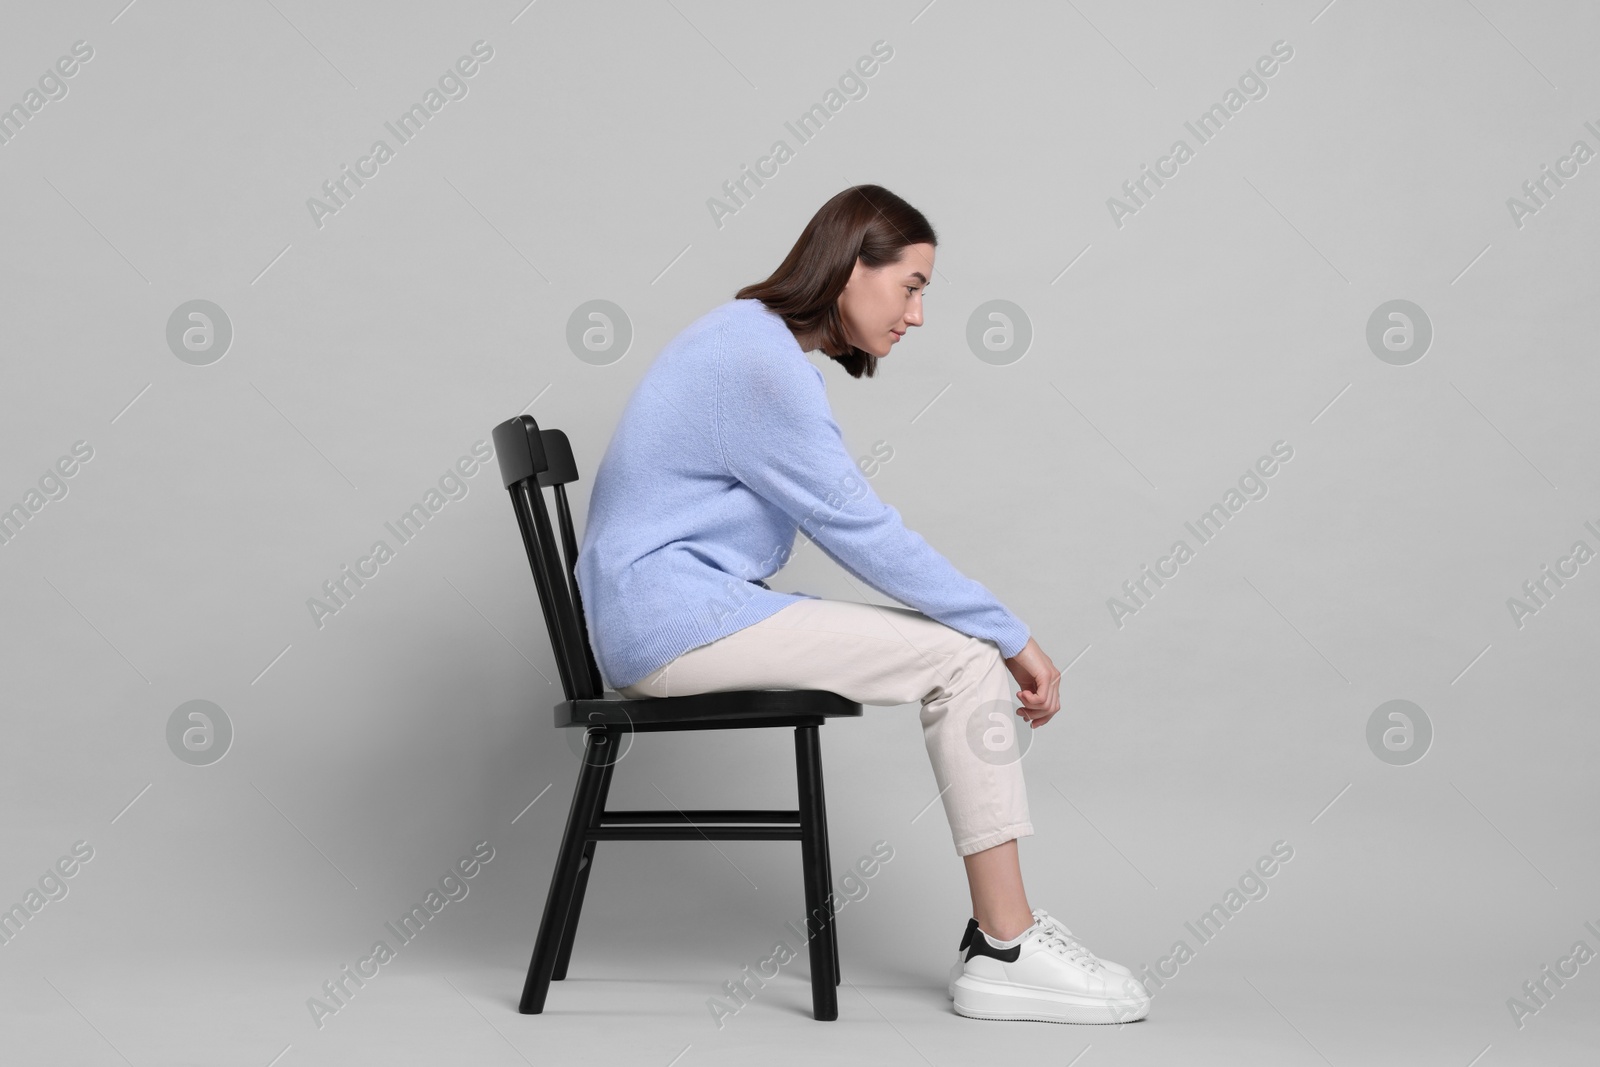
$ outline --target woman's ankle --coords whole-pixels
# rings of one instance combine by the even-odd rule
[[[991,916],[978,915],[979,929],[995,941],[1007,941],[1013,939],[1035,923],[1030,913],[1024,916],[1011,915]]]

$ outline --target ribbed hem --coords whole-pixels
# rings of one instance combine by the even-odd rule
[[[766,619],[793,603],[814,598],[792,593],[781,593],[751,584],[752,596],[737,610],[721,618],[715,626],[708,626],[691,618],[673,617],[651,628],[635,631],[626,638],[628,652],[620,662],[605,661],[600,664],[605,681],[613,690],[633,684],[690,650],[710,643]]]
[[[1031,637],[1031,633],[1028,627],[1014,616],[1016,626],[1007,629],[993,638],[1000,650],[1003,658],[1008,659],[1018,654],[1026,645]]]

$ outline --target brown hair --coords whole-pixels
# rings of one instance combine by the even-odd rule
[[[735,299],[756,298],[782,317],[793,332],[820,337],[820,349],[856,378],[875,375],[877,358],[848,342],[837,303],[858,259],[870,269],[898,261],[906,246],[922,243],[937,245],[937,235],[923,214],[895,194],[873,183],[849,187],[832,197],[813,216],[781,264],[766,280],[742,287],[735,295]]]

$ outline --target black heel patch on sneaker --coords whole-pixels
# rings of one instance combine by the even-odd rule
[[[977,956],[988,956],[1007,963],[1016,961],[1020,954],[1021,942],[1006,948],[997,948],[991,944],[987,935],[976,930],[965,958],[969,960]]]
[[[974,933],[979,927],[979,921],[974,917],[969,920],[958,949],[963,952],[967,949],[973,938]]]

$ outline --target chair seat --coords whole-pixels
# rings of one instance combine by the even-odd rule
[[[602,725],[635,730],[694,728],[788,726],[826,717],[860,717],[863,711],[862,705],[830,691],[807,689],[757,689],[749,690],[729,690],[674,697],[629,699],[611,692],[612,699],[576,699],[555,704],[554,721],[557,727]]]

